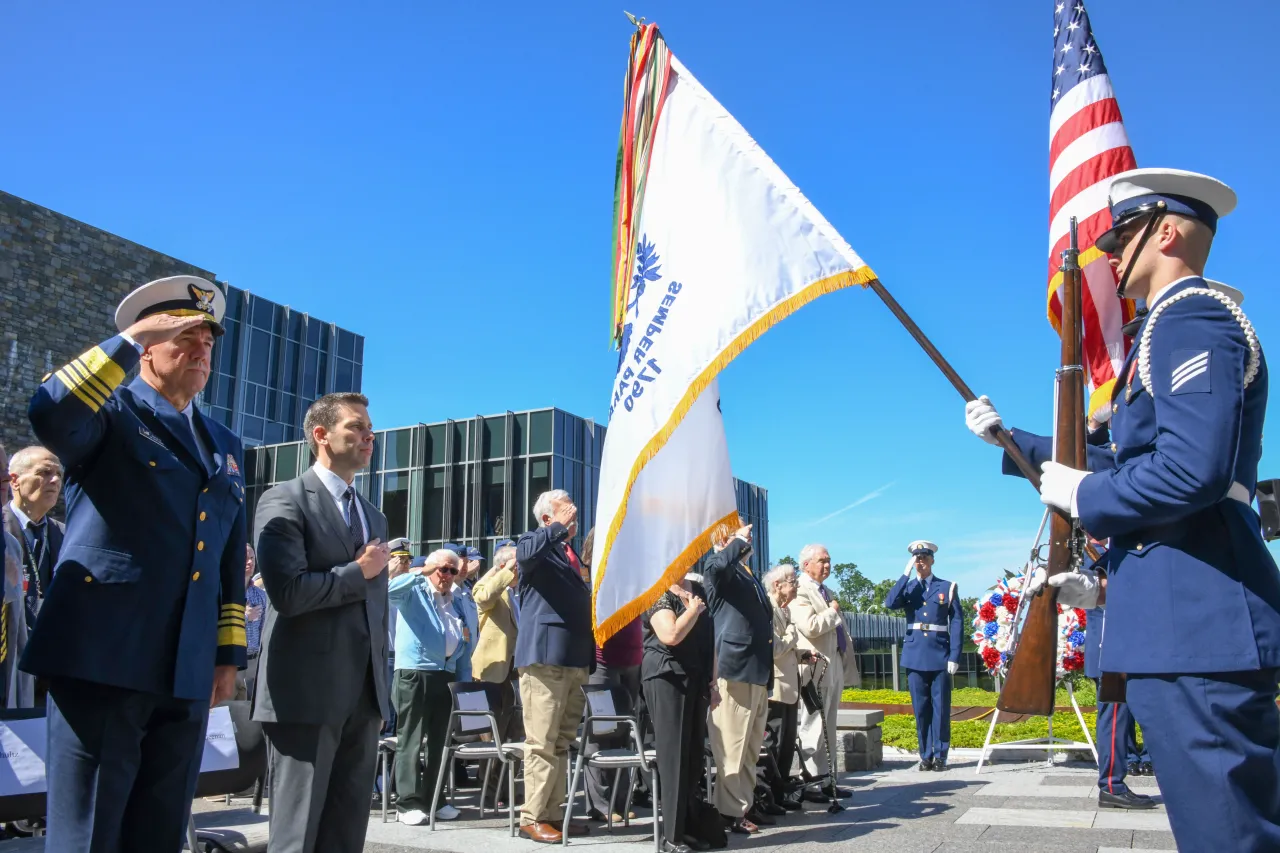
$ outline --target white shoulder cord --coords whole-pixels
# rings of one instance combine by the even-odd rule
[[[1189,288],[1179,292],[1160,302],[1147,318],[1140,338],[1138,360],[1138,371],[1143,385],[1149,393],[1153,393],[1150,374],[1150,341],[1157,319],[1166,307],[1188,296],[1202,294],[1215,299],[1228,309],[1244,333],[1249,350],[1249,355],[1244,378],[1244,387],[1248,387],[1256,377],[1260,362],[1260,347],[1252,325],[1242,310],[1232,299],[1222,292],[1206,288]]]

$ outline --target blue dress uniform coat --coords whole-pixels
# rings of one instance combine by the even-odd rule
[[[595,643],[592,623],[590,589],[568,558],[564,542],[568,537],[568,529],[557,521],[547,526],[523,534],[516,543],[519,572],[519,624],[514,661],[516,669],[535,664],[595,669]]]
[[[1268,389],[1267,365],[1259,349],[1250,383],[1251,343],[1238,318],[1213,294],[1189,291],[1206,288],[1203,278],[1192,277],[1176,282],[1152,304],[1123,368],[1112,401],[1112,445],[1088,450],[1090,474],[1078,486],[1077,505],[1082,525],[1095,537],[1111,539],[1105,640],[1101,653],[1101,670],[1128,673],[1127,699],[1143,730],[1178,845],[1183,849],[1211,849],[1219,844],[1224,820],[1239,850],[1280,850],[1280,720],[1274,702],[1280,656],[1280,572],[1262,540],[1259,517],[1248,502],[1255,491]],[[1014,440],[1037,468],[1052,456],[1051,440],[1014,430]],[[1142,340],[1148,340],[1149,359],[1144,369],[1139,358]],[[1005,473],[1015,471],[1006,456]]]
[[[709,598],[707,604],[715,625],[718,676],[730,681],[761,685],[771,691],[773,676],[773,609],[760,580],[740,567],[740,562],[750,547],[747,542],[735,537],[723,549],[708,556],[704,566],[703,577]]]
[[[141,379],[120,387],[141,357],[132,342],[116,335],[48,376],[30,402],[29,416],[38,439],[58,456],[66,471],[66,530],[57,566],[21,664],[23,670],[51,681],[48,761],[49,849],[144,849],[178,849],[197,776],[215,664],[245,667],[244,580],[246,529],[241,443],[233,433],[195,412],[191,422]],[[197,446],[192,421],[210,454],[211,468]]]
[[[900,664],[908,671],[908,684],[917,725],[919,752],[922,761],[946,762],[949,749],[950,734],[951,676],[945,669],[948,662],[959,663],[964,626],[962,605],[956,585],[931,574],[923,583],[914,571],[898,580],[886,596],[885,607],[905,611],[908,626]]]

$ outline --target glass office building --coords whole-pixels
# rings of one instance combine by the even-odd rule
[[[302,438],[302,419],[311,402],[326,393],[361,390],[364,337],[238,288],[221,284],[226,294],[225,334],[215,342],[211,377],[199,400],[202,412],[227,426],[240,435],[246,446],[296,441]]]
[[[580,508],[577,548],[593,525],[601,455],[606,427],[557,409],[541,409],[377,431],[371,468],[357,476],[356,488],[388,517],[390,538],[409,537],[414,554],[426,554],[450,541],[475,546],[490,560],[497,542],[518,536],[537,525],[531,508],[539,493],[559,487],[571,493]],[[264,489],[300,475],[314,461],[304,441],[266,445],[247,452],[246,476],[251,513]],[[756,546],[752,567],[768,567],[768,491],[753,484],[735,481],[740,511],[754,526]]]

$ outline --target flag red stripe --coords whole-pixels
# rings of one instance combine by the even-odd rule
[[[1062,125],[1051,141],[1049,158],[1050,168],[1064,149],[1084,133],[1113,122],[1123,122],[1116,98],[1113,97],[1092,103],[1081,109]]]
[[[1061,208],[1080,192],[1104,179],[1137,166],[1131,147],[1118,147],[1103,151],[1087,160],[1067,174],[1053,191],[1050,204],[1050,223],[1057,215]],[[1081,244],[1082,248],[1093,243],[1084,243],[1082,237]]]
[[[1110,228],[1112,220],[1109,209],[1104,208],[1078,223],[1078,239],[1079,249],[1082,253],[1088,249],[1093,247],[1101,234]],[[1061,252],[1066,248],[1069,241],[1069,233],[1060,238],[1055,244],[1050,253],[1048,279],[1052,280],[1061,265]]]

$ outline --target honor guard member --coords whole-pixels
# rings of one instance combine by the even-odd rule
[[[48,682],[47,849],[65,853],[84,851],[176,851],[181,849],[202,754],[209,707],[234,695],[236,671],[246,665],[245,605],[246,529],[241,441],[231,431],[202,415],[192,403],[208,379],[214,338],[222,334],[224,294],[212,283],[194,276],[175,276],[151,282],[127,295],[115,314],[118,333],[48,375],[29,404],[29,418],[40,441],[57,455],[66,471],[66,531],[55,573],[20,666]],[[137,366],[139,377],[126,384],[125,377]]]
[[[1280,851],[1280,715],[1274,702],[1280,659],[1280,573],[1262,538],[1260,519],[1253,507],[1268,389],[1267,365],[1253,328],[1236,301],[1201,277],[1219,218],[1235,208],[1236,193],[1214,178],[1178,170],[1142,169],[1118,174],[1110,186],[1112,227],[1096,240],[1119,274],[1120,295],[1145,300],[1148,309],[1112,393],[1111,445],[1089,449],[1089,472],[1053,464],[1050,440],[1013,429],[1013,437],[1032,463],[1043,468],[1041,501],[1073,514],[1092,536],[1111,539],[1106,601],[1108,615],[1101,657],[1101,671],[1127,673],[1127,699],[1148,745],[1178,849],[1202,851],[1222,847],[1224,825],[1234,851]],[[1055,575],[1061,602],[1087,608],[1097,601],[1100,583],[1087,572]],[[967,425],[981,437],[1002,420],[983,397],[966,406]]]
[[[908,546],[911,556],[901,577],[889,591],[884,605],[889,609],[905,611],[907,628],[901,660],[902,667],[908,670],[908,683],[917,729],[920,759],[919,770],[946,771],[950,741],[950,719],[952,676],[958,671],[963,634],[963,612],[956,584],[936,577],[931,571],[938,545],[919,539]]]

